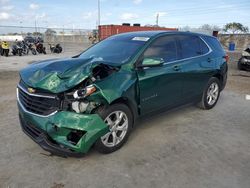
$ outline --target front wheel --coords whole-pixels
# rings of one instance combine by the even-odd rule
[[[22,56],[22,50],[18,50],[18,55],[21,56]]]
[[[239,59],[237,66],[239,71],[240,70],[244,70],[243,65],[242,67],[241,61],[243,60],[243,56],[241,59],[240,57],[240,61]]]
[[[37,53],[35,49],[33,48],[32,47],[31,51],[33,55],[36,55]]]
[[[206,110],[213,108],[216,104],[219,98],[220,94],[220,82],[217,78],[213,77],[208,81],[206,88],[205,86],[205,88],[203,92],[202,99],[199,104],[198,104],[200,108],[204,109],[208,109]]]
[[[133,118],[132,114],[129,108],[124,104],[119,103],[110,106],[106,108],[101,108],[97,110],[97,112],[103,119],[109,128],[110,131],[105,135],[98,139],[95,145],[96,150],[100,152],[105,154],[113,152],[121,148],[128,138],[132,128]]]

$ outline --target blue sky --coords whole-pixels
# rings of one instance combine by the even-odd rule
[[[159,13],[159,25],[170,27],[183,27],[185,26],[198,27],[204,24],[209,24],[222,26],[229,22],[240,22],[250,27],[250,0],[209,0],[204,1],[196,0],[178,0],[180,1],[172,0],[100,0],[101,6],[101,24],[120,24],[126,22],[130,23],[155,24],[156,14]],[[37,20],[37,25],[43,27],[80,28],[91,29],[96,27],[97,19],[97,0],[0,0],[0,25],[34,26],[35,20]]]

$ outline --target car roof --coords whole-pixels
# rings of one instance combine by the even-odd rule
[[[128,38],[127,37],[131,38],[136,37],[146,37],[151,38],[155,37],[159,35],[170,34],[175,34],[188,35],[203,36],[207,36],[212,37],[214,36],[210,36],[205,34],[190,32],[176,31],[171,31],[158,30],[154,31],[141,31],[131,32],[123,33],[115,35],[113,36],[118,37],[124,37]]]

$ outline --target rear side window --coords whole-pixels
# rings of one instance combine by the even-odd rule
[[[209,48],[208,47],[206,43],[205,45],[205,42],[199,38],[201,51],[202,54],[205,54],[209,52]]]
[[[177,60],[177,46],[175,38],[172,36],[164,36],[166,37],[161,37],[155,40],[150,46],[144,53],[144,58],[148,58],[153,57],[161,58],[165,61],[163,62],[168,62],[172,61]]]
[[[216,50],[223,51],[223,49],[220,43],[217,38],[211,37],[204,37],[205,39],[212,48]]]
[[[199,37],[195,36],[179,36],[180,47],[182,56],[182,58],[188,58],[197,56],[205,54],[209,52],[209,49],[205,43]]]

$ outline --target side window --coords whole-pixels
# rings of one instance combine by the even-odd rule
[[[217,38],[211,37],[204,37],[205,39],[212,48],[216,50],[223,51],[223,49],[220,43]]]
[[[201,53],[204,54],[205,54],[209,52],[209,48],[208,47],[204,42],[205,41],[203,41],[200,39],[199,38],[200,43]]]
[[[194,57],[199,55],[203,55],[202,54],[200,43],[200,39],[198,37],[194,36],[179,36],[179,40],[181,49],[182,58],[187,58]]]
[[[161,37],[155,40],[151,45],[144,53],[144,58],[161,58],[165,61],[163,62],[168,62],[172,61],[177,60],[177,47],[175,38],[172,36],[164,36],[166,37]]]

